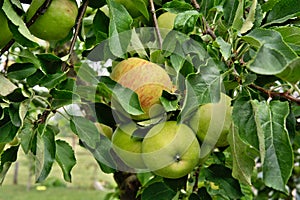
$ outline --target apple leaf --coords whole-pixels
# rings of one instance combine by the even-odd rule
[[[39,45],[35,42],[33,41],[35,40],[33,35],[31,35],[30,31],[29,31],[21,17],[15,12],[11,3],[9,0],[4,0],[2,8],[8,18],[12,23],[13,24],[12,27],[9,23],[11,31],[14,33],[14,38],[21,44],[23,44],[29,47],[35,47]]]
[[[226,0],[224,3],[223,7],[224,17],[224,21],[227,26],[231,26],[234,20],[237,10],[237,9],[239,5],[239,1],[235,0]]]
[[[66,75],[65,73],[47,74],[43,73],[41,70],[37,70],[35,73],[27,78],[27,83],[32,87],[36,85],[44,86],[45,87],[49,89],[51,89],[58,85],[59,84],[66,79]]]
[[[89,0],[88,6],[92,7],[93,8],[100,8],[106,4],[106,0]]]
[[[254,115],[255,114],[251,103],[249,99],[247,98],[238,98],[234,103],[232,117],[233,121],[235,125],[238,129],[240,139],[242,140],[253,147],[258,151],[259,151],[259,145],[257,133],[257,129],[255,120]]]
[[[231,172],[232,173],[230,169],[222,165],[216,164],[212,164],[207,168],[203,168],[202,171],[204,173],[205,179],[211,182],[213,182],[217,187],[218,185],[218,190],[212,190],[208,191],[212,197],[218,194],[222,196],[226,196],[230,198],[231,199],[239,199],[243,196],[239,182],[231,176]]]
[[[297,83],[300,79],[300,59],[299,57],[294,60],[286,65],[283,71],[278,74],[276,75],[283,80],[285,80],[292,83]]]
[[[130,29],[133,22],[132,18],[124,6],[111,0],[108,0],[108,5],[110,12],[109,34],[109,46],[111,51],[115,56],[120,57],[124,57],[131,39],[131,33]]]
[[[7,77],[11,79],[22,80],[30,76],[36,72],[37,70],[37,68],[33,65],[35,64],[29,63],[14,63],[8,68],[7,73]]]
[[[200,15],[198,11],[192,10],[187,10],[189,11],[182,12],[177,15],[175,19],[174,25],[174,29],[180,31],[184,33],[188,33],[194,30],[194,27]]]
[[[173,198],[176,194],[176,192],[171,189],[162,182],[156,182],[152,184],[145,188],[142,194],[142,200],[151,200],[155,199],[156,200],[160,200],[173,199]]]
[[[109,18],[100,10],[98,10],[93,20],[93,28],[96,36],[96,40],[98,44],[99,43],[106,39],[107,39],[109,30],[108,31]]]
[[[13,124],[11,117],[10,110],[9,108],[5,108],[4,111],[3,116],[1,116],[0,125],[1,134],[0,135],[0,143],[7,143],[13,140],[16,135],[19,128]]]
[[[7,173],[12,163],[16,161],[17,159],[18,154],[19,146],[11,146],[11,147],[7,149],[1,154],[0,155],[0,184],[1,186]]]
[[[244,16],[244,8],[245,0],[238,0],[239,3],[237,8],[236,11],[233,22],[232,23],[232,28],[239,31],[242,27],[244,22],[243,14]]]
[[[55,153],[56,149],[55,144],[55,134],[51,128],[46,125],[42,124],[41,125],[40,124],[36,130],[37,140],[36,146],[37,144],[36,153],[35,166],[35,170],[36,182],[41,182],[46,179],[50,172],[53,164],[55,160]]]
[[[80,96],[70,91],[65,90],[61,90],[53,89],[50,92],[51,97],[52,95],[52,106],[51,104],[52,109],[57,109],[66,105],[68,105],[74,103],[79,103],[80,101]]]
[[[229,133],[228,137],[228,141],[230,145],[233,159],[233,166],[232,173],[233,177],[237,179],[242,183],[251,185],[251,178],[255,163],[254,159],[256,158],[257,151],[252,148],[247,144],[244,143],[241,139],[239,135],[239,128],[234,125],[233,125],[230,132]]]
[[[260,150],[260,154],[262,162],[263,174],[263,179],[266,185],[270,187],[283,192],[287,192],[285,186],[291,174],[293,167],[293,152],[286,127],[286,119],[289,113],[289,106],[288,102],[272,101],[270,103],[264,102],[259,102],[256,100],[251,101],[255,111],[255,118],[257,126],[257,130],[259,137]]]
[[[283,27],[279,27],[274,30],[278,31],[280,33],[283,39],[293,50],[299,54],[300,52],[300,29],[299,27],[289,26],[285,26]]]
[[[15,85],[8,79],[1,74],[0,75],[0,84],[1,88],[0,92],[0,96],[6,96],[10,94],[15,90],[17,89],[17,86]]]
[[[72,148],[68,143],[62,140],[56,140],[56,154],[55,158],[61,168],[63,172],[64,178],[66,181],[71,182],[71,173],[70,173],[72,169],[76,163],[76,160],[73,149]]]
[[[268,14],[266,18],[266,24],[264,24],[264,26],[268,26],[274,24],[282,23],[292,18],[300,16],[300,7],[296,5],[299,5],[299,1],[297,0],[281,0],[276,3],[272,9]]]
[[[40,54],[36,55],[40,62],[42,68],[45,73],[49,74],[62,73],[62,60],[58,57],[52,54]]]
[[[85,144],[91,148],[96,148],[98,142],[99,144],[100,140],[100,136],[97,128],[93,122],[83,117],[79,116],[72,116],[71,120],[70,121],[70,125],[71,129],[74,133],[78,135],[79,139]]]
[[[252,5],[251,5],[249,13],[246,19],[243,24],[242,29],[241,27],[241,32],[242,34],[247,32],[247,31],[251,30],[251,29],[254,25],[255,20],[255,16],[257,5],[257,0],[253,0]]]
[[[224,41],[222,37],[218,37],[216,40],[216,41],[220,48],[220,51],[225,60],[228,60],[230,58],[231,54],[231,45],[228,43]]]
[[[183,1],[178,0],[175,0],[168,2],[163,5],[163,9],[169,12],[174,13],[178,13],[183,12],[189,10],[193,10],[193,6],[190,4]]]

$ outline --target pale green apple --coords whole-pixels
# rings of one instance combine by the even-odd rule
[[[227,136],[232,122],[231,115],[232,111],[231,102],[232,98],[223,93],[221,93],[221,97],[219,103],[210,103],[200,106],[195,114],[194,114],[189,123],[192,128],[197,134],[198,138],[203,142],[202,147],[204,148],[223,147],[228,145]]]
[[[177,14],[175,14],[170,12],[166,12],[162,14],[158,17],[157,22],[158,20],[158,26],[160,29],[161,34],[163,38],[174,28],[175,17],[176,19]]]
[[[140,115],[136,116],[132,116],[132,118],[138,121],[148,119],[152,117],[161,113],[162,111],[156,108],[161,108],[161,106],[157,106],[157,104],[160,104],[160,98],[164,89],[170,93],[172,89],[172,82],[167,72],[163,68],[158,65],[143,59],[137,58],[130,58],[122,61],[115,66],[111,74],[111,78],[123,86],[128,88],[136,92],[138,96],[141,106],[145,114]]]
[[[49,41],[54,41],[64,39],[68,35],[72,28],[75,24],[78,13],[78,9],[76,1],[72,0],[52,0],[51,4],[47,9],[45,13],[37,18],[33,25],[31,25],[29,29],[33,35],[41,39]],[[27,12],[26,17],[26,21],[29,21],[34,15],[38,9],[46,0],[33,0]]]
[[[138,0],[114,0],[117,2],[123,5],[127,10],[130,15],[134,18],[141,16],[142,16],[142,14],[139,10],[138,8],[137,10],[137,6],[136,1]],[[150,5],[148,0],[143,0],[146,6]]]
[[[154,173],[162,177],[174,179],[182,177],[186,175],[192,171],[199,163],[200,153],[200,146],[193,130],[186,125],[182,124],[178,124],[174,121],[167,121],[154,126],[147,134],[143,141],[142,146],[143,157],[145,165]]]
[[[133,135],[137,131],[139,131],[135,123],[130,123],[125,125],[121,125],[117,128],[113,134],[112,139],[113,148],[116,153],[121,159],[125,164],[134,169],[145,169],[146,167],[143,161],[142,154],[142,139],[138,138]]]
[[[1,9],[0,12],[0,29],[1,27],[0,36],[0,49],[4,47],[12,38],[12,34],[8,26],[8,22],[6,17],[3,11]]]

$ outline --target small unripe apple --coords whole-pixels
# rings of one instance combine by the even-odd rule
[[[176,179],[184,176],[191,172],[199,163],[200,153],[200,146],[193,130],[184,124],[178,124],[174,121],[167,121],[159,124],[150,129],[143,141],[142,146],[143,157],[145,165],[154,173],[160,176],[167,178]]]
[[[155,109],[159,106],[155,106],[160,104],[160,99],[163,89],[171,93],[172,87],[172,83],[170,77],[164,69],[158,65],[143,59],[137,58],[131,58],[122,61],[115,66],[111,74],[111,78],[123,86],[128,88],[136,92],[138,96],[141,106],[145,114],[140,115],[136,116],[132,116],[133,119],[138,120],[144,120],[161,113],[162,112]],[[152,110],[154,114],[152,116]]]
[[[175,17],[176,19],[177,14],[175,14],[170,12],[166,12],[162,14],[158,17],[157,22],[158,20],[158,26],[160,29],[161,34],[163,38],[174,28]]]
[[[142,154],[142,140],[143,139],[134,137],[134,135],[135,131],[139,131],[135,123],[130,123],[125,125],[121,125],[117,128],[113,134],[112,141],[114,151],[115,151],[125,164],[132,168],[137,169],[145,169],[146,167],[143,161]]]
[[[127,10],[130,15],[134,18],[141,16],[142,16],[142,14],[137,8],[136,2],[135,1],[137,0],[114,0],[117,2],[123,5]],[[146,6],[150,5],[149,4],[148,0],[143,0]]]
[[[78,12],[78,8],[75,0],[52,0],[51,4],[47,9],[45,13],[39,16],[32,26],[31,24],[29,29],[33,35],[41,39],[51,41],[55,41],[63,39],[68,35],[72,28],[75,24]],[[46,0],[33,0],[27,12],[26,17],[26,21],[29,21],[34,15],[39,8]]]
[[[196,132],[199,139],[209,145],[217,147],[223,147],[228,145],[227,136],[232,122],[231,113],[232,115],[231,99],[232,98],[223,93],[221,93],[221,97],[219,103],[210,103],[200,106],[197,111],[193,116],[190,121],[190,125],[195,132]]]
[[[8,26],[8,22],[6,17],[3,11],[1,9],[0,12],[0,24],[1,28],[0,33],[0,49],[2,49],[12,38],[12,34]]]

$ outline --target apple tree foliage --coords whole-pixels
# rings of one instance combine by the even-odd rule
[[[84,0],[79,2],[80,8],[75,27],[64,40],[46,43],[36,40],[30,33],[24,21],[25,5],[32,1],[10,0],[0,0],[0,6],[8,20],[9,28],[13,35],[13,40],[1,50],[0,97],[0,183],[4,180],[6,174],[10,167],[18,158],[18,150],[34,157],[36,182],[43,182],[50,173],[53,163],[57,162],[61,168],[64,180],[72,182],[71,170],[77,162],[72,147],[60,137],[62,132],[52,119],[61,114],[69,120],[69,128],[78,136],[80,144],[91,152],[105,173],[113,173],[120,188],[108,195],[107,199],[118,199],[119,194],[123,194],[122,199],[131,199],[125,195],[129,188],[123,187],[127,177],[134,176],[136,183],[133,193],[136,198],[145,200],[152,199],[280,199],[300,198],[300,96],[300,11],[299,0],[200,0],[196,1],[184,0],[157,0],[151,1],[135,0],[134,3],[141,16],[132,18],[130,10],[120,3],[113,0]],[[127,57],[139,57],[164,66],[176,86],[175,93],[163,93],[161,103],[171,119],[185,122],[199,105],[219,101],[221,90],[233,99],[232,124],[228,138],[229,146],[214,149],[204,161],[187,176],[179,179],[168,179],[154,175],[150,172],[143,173],[119,172],[127,166],[116,158],[109,139],[100,134],[94,122],[98,122],[109,126],[114,130],[120,119],[114,113],[110,100],[117,100],[122,108],[131,115],[143,114],[136,93],[117,84],[109,78],[110,66]],[[176,13],[173,31],[160,38],[155,24],[156,18],[164,12]],[[82,114],[64,112],[69,105],[77,106]],[[99,68],[94,66],[106,66],[108,60],[112,61],[107,67]],[[100,73],[98,69],[107,70],[106,74]],[[17,143],[11,143],[15,138],[19,138]]]

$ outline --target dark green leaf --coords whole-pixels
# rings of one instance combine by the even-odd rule
[[[10,117],[9,110],[9,108],[5,108],[7,109],[4,109],[4,116],[0,121],[0,131],[1,129],[0,138],[0,143],[7,143],[13,140],[16,135],[19,128],[14,125]]]
[[[59,84],[66,79],[66,74],[62,73],[50,74],[48,75],[43,73],[42,71],[38,70],[34,73],[34,74],[27,78],[27,83],[28,81],[29,86],[34,87],[32,86],[38,85],[43,86],[49,89],[51,89],[55,87],[55,86]]]
[[[231,26],[234,20],[237,10],[239,3],[239,1],[235,0],[225,0],[224,7],[223,5],[224,13],[224,20],[227,25],[227,26]]]
[[[1,186],[7,173],[12,163],[16,161],[17,159],[19,146],[12,146],[8,149],[7,149],[1,154],[0,155],[1,160],[0,161],[0,184]]]
[[[37,56],[41,64],[41,66],[43,70],[46,74],[49,74],[62,73],[61,67],[63,62],[62,61],[61,59],[53,54],[38,54]]]
[[[300,29],[299,27],[285,26],[283,27],[279,27],[274,30],[278,31],[280,33],[283,39],[293,50],[299,54],[300,54]]]
[[[184,33],[188,33],[193,31],[194,29],[194,27],[200,15],[198,14],[200,13],[194,10],[190,10],[188,11],[187,11],[179,13],[175,19],[174,25],[174,29],[180,31]]]
[[[30,76],[36,72],[37,70],[37,68],[33,65],[35,64],[29,63],[14,63],[8,68],[7,73],[7,77],[11,79],[22,80]]]
[[[283,71],[278,74],[276,75],[283,80],[293,83],[297,83],[300,79],[300,59],[299,57],[297,58],[286,65]]]
[[[233,163],[232,176],[238,180],[242,183],[246,184],[251,185],[251,178],[255,164],[254,158],[255,160],[257,152],[257,151],[252,148],[247,144],[242,141],[239,135],[239,129],[235,126],[233,125],[230,132],[228,136],[228,140],[233,158]]]
[[[55,158],[62,170],[64,175],[64,179],[69,182],[71,182],[71,171],[75,164],[76,164],[76,160],[73,149],[72,148],[67,142],[60,140],[56,140],[56,156]]]
[[[54,133],[51,128],[45,125],[39,125],[37,129],[37,146],[36,153],[35,168],[36,182],[41,182],[47,178],[52,168],[55,158],[55,153],[56,149],[55,142],[55,137]]]
[[[109,18],[100,10],[98,10],[93,20],[93,27],[96,37],[96,39],[97,43],[98,43],[106,39],[107,39],[108,35],[108,30]]]
[[[73,132],[78,135],[79,139],[91,148],[95,149],[97,145],[100,141],[100,133],[99,133],[97,128],[93,122],[83,117],[77,116],[73,116],[70,121],[70,125]]]
[[[270,12],[268,13],[266,23],[264,26],[265,26],[277,23],[282,23],[290,19],[295,17],[300,16],[300,7],[298,6],[299,2],[298,0],[282,0],[277,3],[274,6]]]
[[[287,131],[285,122],[287,117],[289,113],[289,106],[287,102],[273,101],[269,103],[265,102],[258,102],[257,100],[251,101],[255,111],[255,118],[257,126],[257,131],[259,136],[260,152],[261,158],[263,165],[263,178],[266,185],[275,189],[283,192],[287,192],[285,186],[291,174],[293,166],[293,153],[291,145]]]
[[[93,8],[100,8],[106,4],[106,0],[89,0],[89,2],[88,6],[92,7]]]
[[[80,102],[80,97],[76,94],[70,91],[62,90],[52,89],[50,92],[50,93],[52,97],[52,108],[55,109],[74,103],[76,103]]]
[[[178,0],[175,0],[168,2],[163,5],[163,9],[169,12],[176,13],[184,12],[185,11],[189,10],[193,10],[193,9],[192,5],[183,1]]]
[[[216,193],[220,195],[229,197],[231,199],[240,199],[243,195],[241,191],[240,185],[238,181],[231,176],[231,170],[228,168],[222,165],[213,164],[207,168],[202,169],[206,179],[207,180],[212,182],[219,187],[219,189],[214,191]]]
[[[142,200],[161,200],[172,199],[176,194],[176,192],[171,189],[162,182],[157,182],[153,184],[152,184],[146,188],[145,189],[142,194]]]

